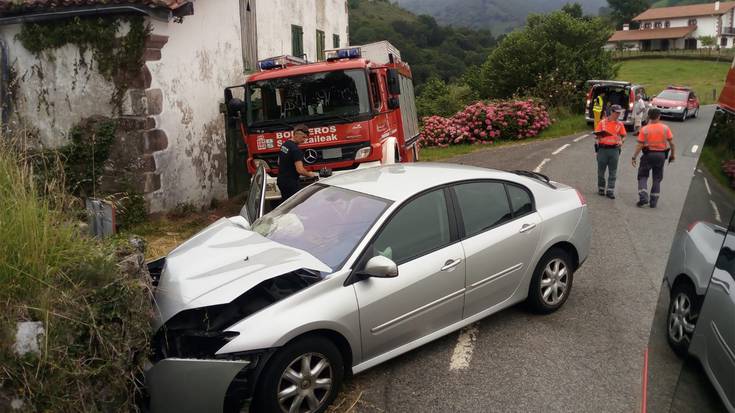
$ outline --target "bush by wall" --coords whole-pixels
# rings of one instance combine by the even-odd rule
[[[466,107],[451,117],[432,116],[423,118],[424,127],[420,135],[421,146],[438,146],[442,147],[458,144],[490,144],[497,140],[519,140],[536,136],[550,125],[551,121],[546,107],[537,101],[533,100],[513,100],[515,101],[477,102]]]

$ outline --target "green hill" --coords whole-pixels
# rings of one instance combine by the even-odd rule
[[[695,4],[712,3],[712,1],[706,0],[659,0],[652,3],[652,7],[661,7],[678,6]]]
[[[402,59],[411,65],[416,84],[419,86],[431,77],[436,76],[446,81],[461,77],[468,67],[483,64],[491,50],[497,42],[489,30],[476,30],[465,28],[457,28],[439,25],[434,18],[427,15],[416,15],[386,0],[350,0],[350,44],[363,44],[386,39],[400,50]]]

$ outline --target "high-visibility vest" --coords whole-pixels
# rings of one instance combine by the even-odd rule
[[[603,99],[601,95],[598,95],[594,102],[593,111],[600,112],[604,111],[603,110],[604,104]]]
[[[638,137],[638,142],[643,144],[646,149],[653,151],[664,151],[668,148],[667,141],[670,141],[674,138],[670,128],[666,125],[662,123],[652,123],[642,128]]]
[[[613,146],[622,144],[622,137],[627,133],[625,127],[623,123],[619,121],[611,121],[607,119],[603,119],[598,125],[596,131],[605,131],[611,134],[599,138],[598,142],[600,145]]]

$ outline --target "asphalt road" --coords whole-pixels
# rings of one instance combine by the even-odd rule
[[[577,187],[587,198],[593,225],[593,238],[589,259],[576,274],[572,294],[561,310],[548,316],[531,315],[521,307],[505,310],[461,331],[442,338],[354,377],[348,383],[349,396],[338,409],[365,412],[630,412],[640,409],[642,361],[669,251],[696,162],[714,112],[714,107],[702,108],[699,118],[685,122],[668,122],[676,137],[678,159],[667,167],[658,209],[637,208],[636,169],[629,164],[635,144],[631,134],[624,146],[618,173],[617,200],[612,200],[596,195],[596,166],[592,137],[580,135],[516,146],[493,148],[455,158],[451,162],[503,169],[539,169],[553,179]],[[466,363],[454,364],[458,352]]]

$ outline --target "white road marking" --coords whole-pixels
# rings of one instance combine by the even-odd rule
[[[707,192],[711,196],[712,194],[708,181],[706,177],[703,177]]]
[[[719,210],[716,204],[713,200],[710,200],[710,203],[714,211],[714,213],[716,221],[721,222],[721,218]]]
[[[696,145],[696,144],[692,146],[691,151],[692,153],[696,153],[699,147],[699,145]]]
[[[583,135],[579,137],[574,139],[573,142],[578,142],[587,137],[591,135],[590,134],[586,134],[584,135]]]
[[[450,371],[463,370],[469,367],[478,331],[478,328],[476,324],[472,324],[462,329],[458,338],[458,341],[453,352],[450,363]]]
[[[570,144],[565,144],[552,153],[552,155],[556,155],[558,154],[570,146]]]
[[[546,158],[535,168],[533,172],[540,173],[544,165],[550,161],[552,159]]]

